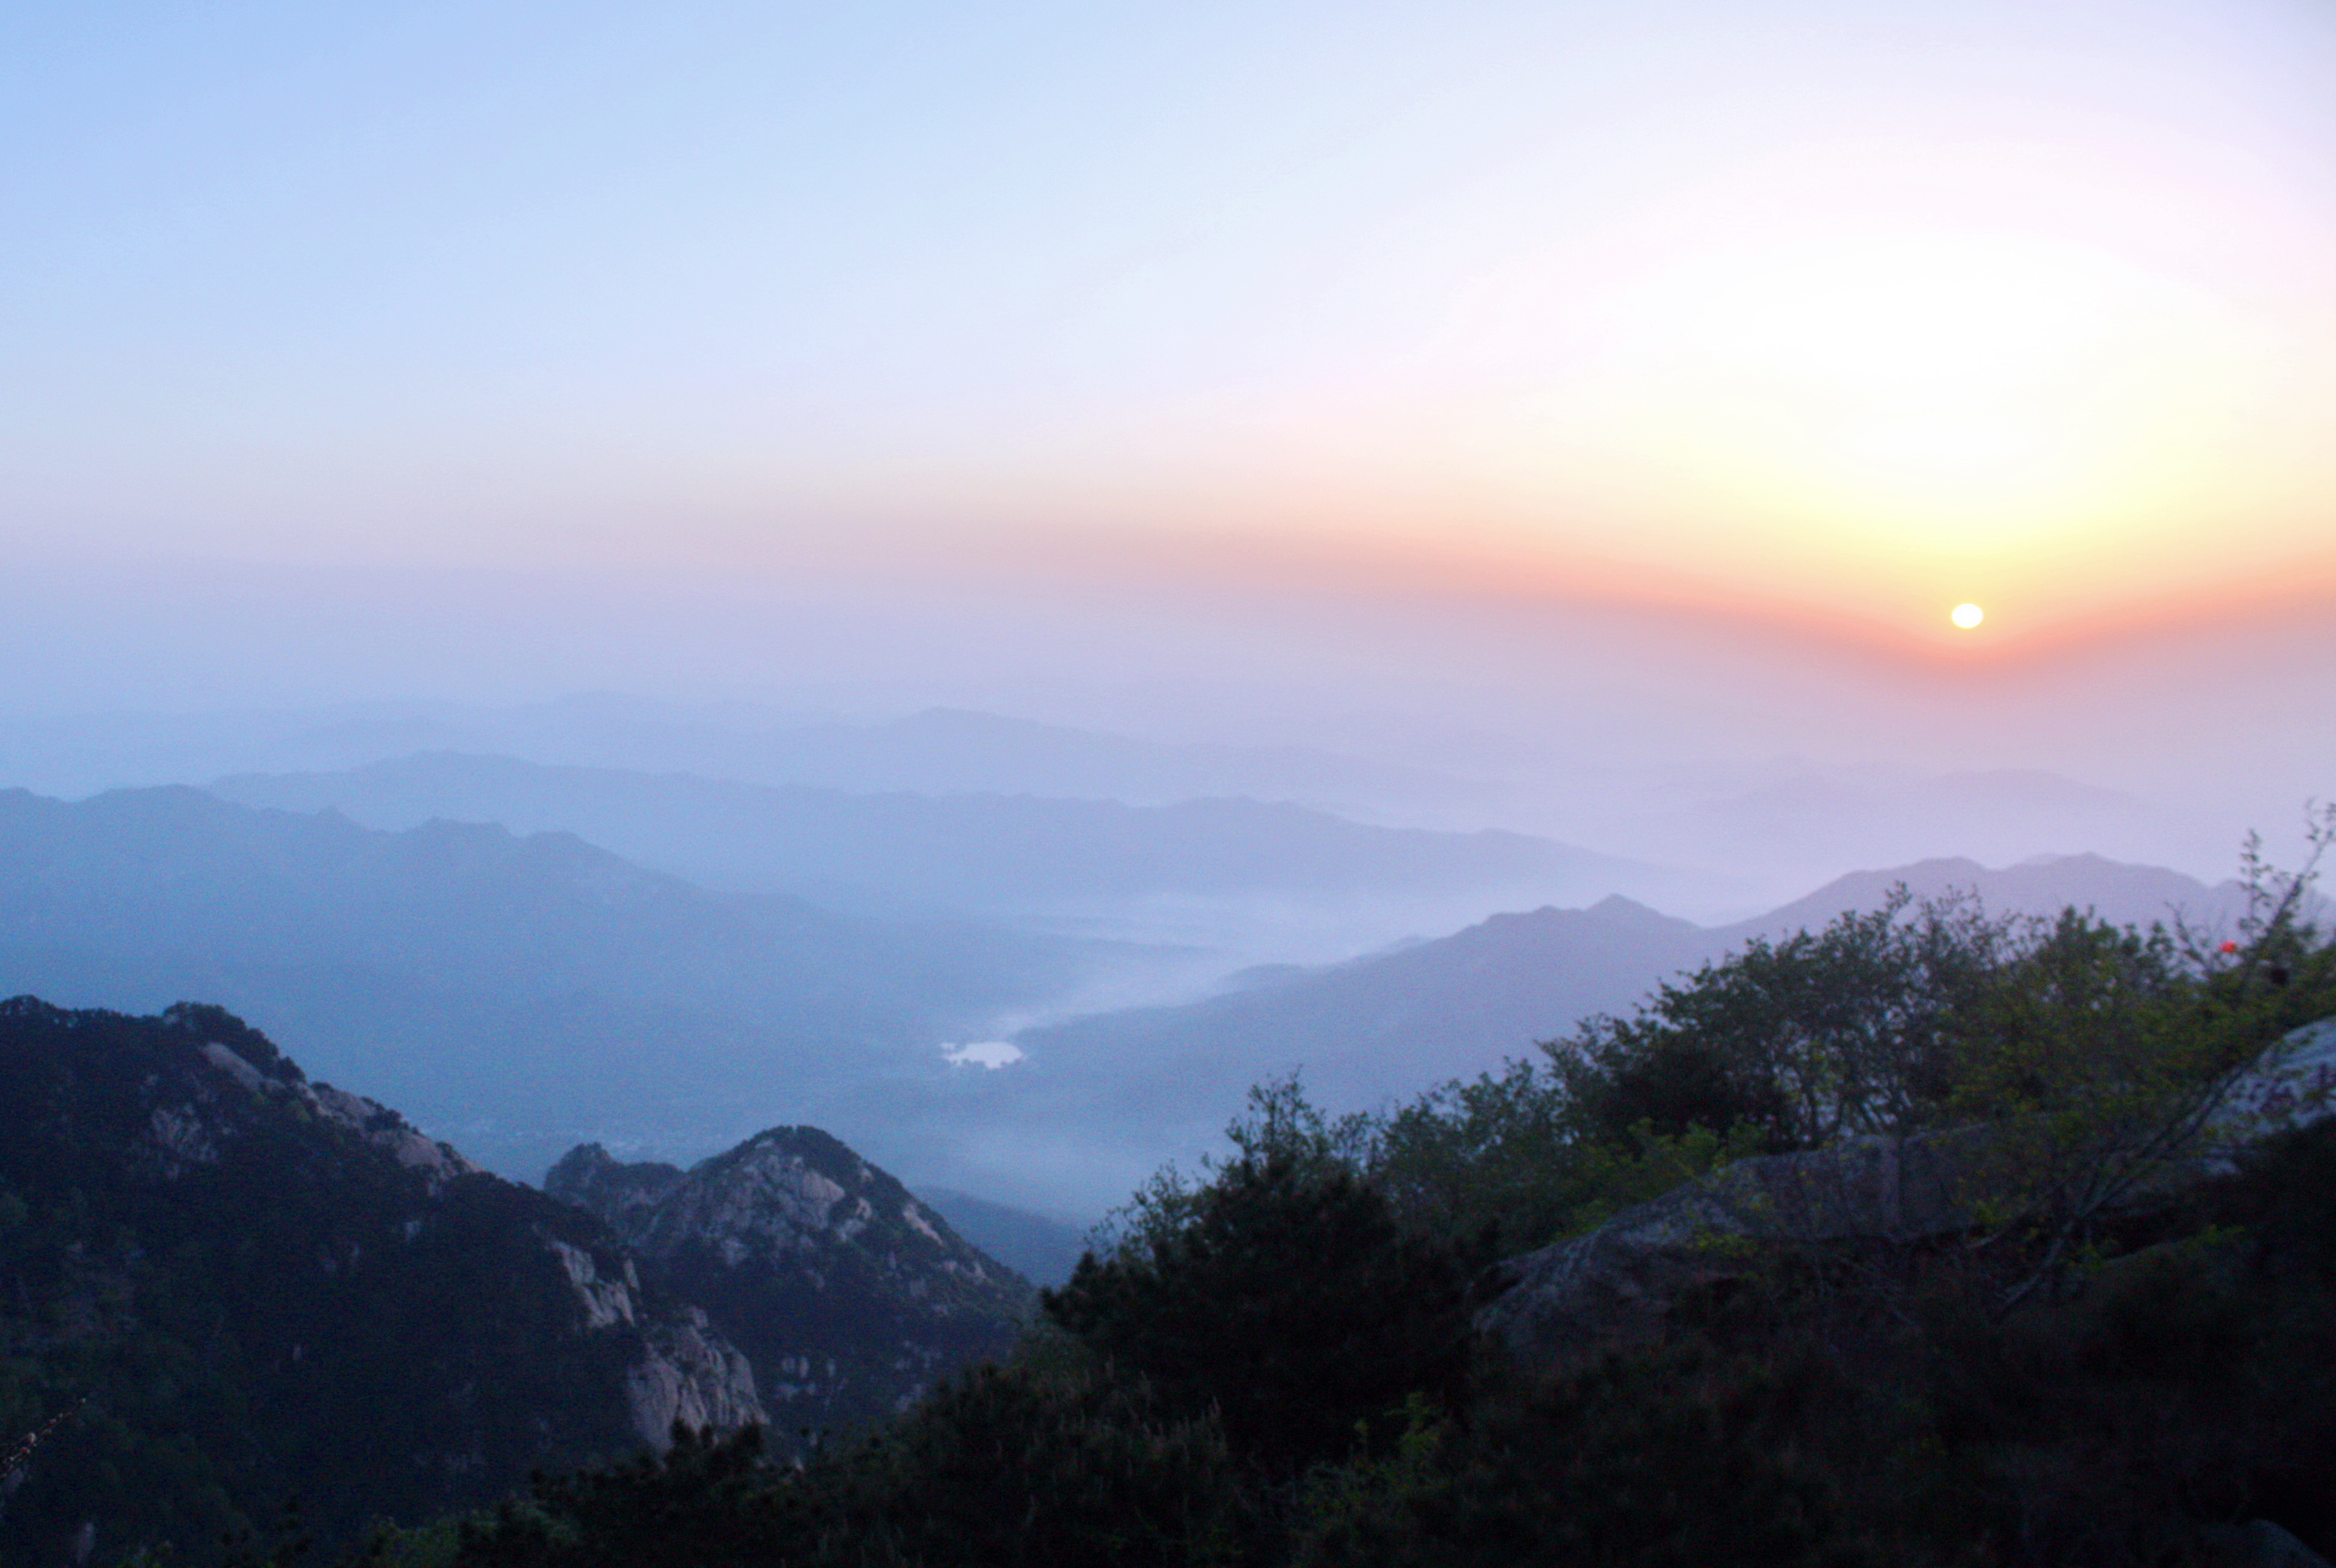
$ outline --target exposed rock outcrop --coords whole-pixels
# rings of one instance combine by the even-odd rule
[[[626,1330],[638,1342],[634,1359],[623,1375],[624,1394],[635,1431],[660,1451],[670,1445],[674,1421],[725,1430],[765,1419],[748,1359],[714,1329],[699,1308],[680,1303],[640,1305],[641,1285],[635,1262],[606,1245],[578,1245],[537,1224],[535,1234],[564,1274],[576,1300],[576,1327],[587,1336]],[[374,1148],[418,1178],[425,1193],[433,1197],[457,1177],[478,1177],[508,1187],[445,1142],[429,1139],[397,1113],[375,1101],[291,1072],[266,1073],[221,1040],[203,1040],[200,1058],[248,1095],[293,1100],[321,1125],[336,1128]],[[182,1162],[216,1163],[218,1156],[199,1111],[158,1105],[153,1117],[157,1141]],[[682,1175],[670,1165],[621,1166],[603,1156],[597,1172],[615,1173],[605,1196],[620,1213],[638,1206],[638,1194],[668,1190]]]
[[[2022,1177],[2021,1157],[1999,1130],[1982,1126],[1901,1139],[1862,1139],[1815,1151],[1741,1159],[1712,1174],[1621,1213],[1596,1229],[1511,1261],[1502,1269],[1507,1286],[1480,1314],[1479,1322],[1523,1356],[1543,1356],[1658,1330],[1685,1291],[1741,1274],[1763,1248],[1795,1243],[1911,1243],[1971,1229],[1978,1204],[2000,1197]],[[2230,1086],[2187,1148],[2153,1171],[2140,1191],[2150,1193],[2233,1169],[2246,1145],[2336,1112],[2336,1018],[2296,1030],[2272,1046]]]
[[[551,1167],[545,1179],[546,1193],[594,1213],[621,1232],[628,1231],[683,1181],[684,1173],[673,1165],[653,1162],[620,1163],[599,1143],[578,1145]]]
[[[713,1327],[701,1309],[687,1306],[651,1326],[645,1337],[644,1354],[626,1373],[627,1394],[635,1427],[645,1442],[661,1450],[669,1446],[676,1421],[696,1428],[733,1429],[766,1419],[746,1356]]]
[[[2253,1142],[2336,1115],[2336,1017],[2296,1029],[2273,1045],[2232,1086],[2209,1121],[2197,1152],[2201,1169],[2208,1174],[2224,1174],[2234,1168],[2236,1156]]]
[[[483,1169],[446,1143],[429,1139],[397,1113],[374,1100],[298,1076],[268,1075],[245,1058],[229,1043],[206,1039],[200,1047],[200,1058],[249,1095],[283,1096],[297,1101],[313,1118],[343,1129],[420,1175],[426,1189],[433,1194],[457,1176],[484,1174]],[[161,1119],[170,1115],[166,1107],[157,1107],[158,1136],[163,1131]]]
[[[547,1175],[548,1193],[596,1212],[633,1248],[656,1282],[707,1310],[715,1324],[747,1352],[763,1401],[781,1434],[873,1421],[900,1408],[942,1374],[1009,1349],[1036,1299],[1028,1283],[962,1240],[894,1179],[828,1135],[810,1127],[773,1128],[681,1174],[670,1166],[619,1164],[596,1144],[571,1150]]]
[[[290,1494],[311,1501],[310,1524],[345,1539],[373,1515],[407,1517],[484,1504],[522,1484],[528,1474],[667,1442],[673,1420],[728,1427],[763,1417],[748,1360],[703,1314],[647,1280],[609,1228],[589,1214],[489,1174],[375,1101],[309,1080],[265,1037],[217,1008],[179,1007],[158,1019],[64,1010],[23,997],[0,1008],[0,1356],[8,1361],[12,1398],[44,1411],[85,1397],[102,1417],[42,1451],[0,1518],[0,1559],[60,1561],[91,1507],[107,1561],[142,1540],[201,1540],[268,1517]],[[127,1491],[101,1478],[122,1474],[171,1478]]]

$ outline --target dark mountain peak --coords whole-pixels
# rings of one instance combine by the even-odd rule
[[[550,1168],[542,1188],[550,1196],[599,1214],[622,1234],[639,1213],[655,1205],[684,1179],[679,1168],[657,1162],[620,1163],[599,1144],[594,1143],[576,1146]]]
[[[200,1045],[217,1044],[229,1050],[264,1076],[289,1083],[300,1083],[306,1078],[299,1066],[285,1055],[262,1033],[220,1006],[181,1001],[164,1010],[161,1017],[166,1024],[194,1037]]]
[[[145,1137],[131,1137],[119,1151],[145,1161],[160,1151],[160,1164],[173,1178],[191,1165],[217,1165],[243,1149],[262,1163],[297,1147],[301,1158],[326,1158],[339,1175],[436,1196],[451,1181],[485,1173],[446,1143],[429,1139],[397,1113],[368,1098],[311,1080],[262,1033],[217,1005],[180,1002],[155,1019],[57,1008],[32,996],[0,1003],[0,1028],[21,1053],[15,1066],[34,1075],[17,1086],[28,1104],[58,1104],[68,1133],[82,1125],[73,1106],[95,1127],[119,1131],[143,1114]]]
[[[1001,1355],[1011,1347],[1035,1299],[1028,1282],[967,1242],[893,1177],[827,1133],[807,1125],[769,1128],[680,1174],[668,1165],[623,1164],[595,1144],[571,1150],[547,1177],[547,1191],[592,1210],[634,1245],[656,1281],[706,1308],[715,1324],[745,1348],[779,1430],[870,1419],[899,1408],[937,1377],[969,1361]]]
[[[675,1419],[728,1427],[764,1417],[746,1360],[700,1312],[647,1283],[607,1227],[588,1214],[488,1174],[375,1101],[309,1079],[262,1034],[219,1007],[187,1002],[159,1018],[64,1009],[20,996],[0,1012],[0,1207],[18,1216],[6,1235],[11,1289],[0,1310],[11,1387],[54,1408],[86,1396],[102,1415],[20,1475],[0,1523],[0,1551],[10,1561],[68,1561],[63,1533],[94,1518],[107,1562],[163,1538],[206,1540],[267,1517],[290,1493],[326,1503],[311,1523],[347,1539],[368,1519],[484,1505],[531,1471],[665,1440]],[[105,1482],[113,1474],[157,1478],[151,1492]]]
[[[904,1266],[940,1270],[977,1284],[995,1283],[1010,1297],[1015,1277],[952,1233],[946,1223],[919,1203],[902,1183],[820,1128],[784,1125],[767,1130],[695,1166],[661,1197],[633,1235],[644,1251],[661,1257],[692,1246],[706,1248],[734,1265],[747,1258],[795,1259],[824,1251],[849,1251],[865,1254],[889,1273]]]

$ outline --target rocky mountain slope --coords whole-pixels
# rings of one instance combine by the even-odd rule
[[[941,1375],[1008,1349],[1036,1303],[1030,1283],[960,1239],[938,1213],[838,1140],[812,1127],[774,1127],[685,1172],[663,1164],[620,1164],[597,1144],[576,1147],[548,1173],[546,1192],[600,1215],[637,1253],[650,1280],[698,1304],[748,1355],[774,1430],[784,1436],[866,1425],[897,1412]]]
[[[1359,1106],[1494,1068],[1594,1014],[1627,1012],[1660,982],[1741,947],[1748,939],[1819,928],[1846,911],[1876,909],[1899,882],[1922,897],[1971,891],[1993,911],[2049,913],[2069,905],[2143,925],[2182,910],[2209,924],[2236,914],[2234,888],[2211,889],[2178,872],[2077,855],[1993,871],[1969,860],[1943,860],[1846,876],[1763,916],[1724,927],[1700,927],[1614,896],[1590,907],[1497,915],[1451,936],[1326,968],[1284,969],[1199,1003],[1105,1014],[1023,1031],[1016,1039],[1044,1073],[1118,1081],[1118,1096],[1157,1107],[1202,1097],[1231,1104],[1249,1084],[1296,1068],[1328,1104]]]
[[[173,1541],[200,1553],[226,1532],[268,1522],[289,1496],[307,1499],[308,1524],[344,1539],[374,1516],[412,1518],[503,1495],[534,1468],[620,1454],[664,1438],[674,1420],[732,1427],[764,1415],[746,1358],[702,1313],[646,1280],[607,1227],[587,1213],[490,1174],[378,1103],[310,1080],[262,1035],[218,1008],[180,1005],[157,1018],[61,1009],[21,997],[0,1006],[0,1432],[28,1432],[62,1410],[75,1410],[8,1482],[0,1502],[0,1558],[12,1563],[112,1562],[133,1544]]]
[[[1337,1111],[1373,1108],[1533,1055],[1536,1042],[1560,1037],[1595,1013],[1627,1013],[1659,985],[1741,948],[1747,940],[1820,928],[1846,911],[1877,908],[1898,882],[1922,897],[1972,891],[1990,911],[2049,914],[2073,903],[2115,921],[2147,923],[2184,910],[2191,920],[2226,930],[2244,901],[2234,883],[2212,888],[2175,872],[2084,855],[1994,869],[1955,858],[1848,875],[1757,918],[1723,927],[1702,927],[1616,896],[1587,907],[1500,914],[1446,936],[1325,967],[1273,967],[1201,1002],[1105,1012],[1023,1029],[1012,1037],[1024,1058],[957,1086],[957,1098],[933,1114],[925,1142],[933,1149],[973,1144],[951,1127],[980,1121],[991,1149],[1013,1149],[1013,1160],[949,1174],[947,1180],[1030,1206],[1096,1212],[1165,1162],[1207,1147],[1248,1086],[1296,1071],[1317,1101]]]

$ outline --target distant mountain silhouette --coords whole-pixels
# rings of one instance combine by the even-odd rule
[[[1419,1086],[1492,1069],[1563,1022],[1592,1012],[1628,1008],[1657,978],[1698,961],[1714,949],[1713,932],[1613,896],[1589,909],[1501,914],[1447,938],[1322,969],[1298,970],[1188,1006],[1129,1010],[1026,1031],[1017,1037],[1037,1074],[1074,1073],[1103,1082],[1142,1063],[1143,1086],[1128,1084],[1138,1103],[1232,1105],[1251,1083],[1299,1066],[1315,1094],[1347,1106],[1371,1103],[1400,1085]]]
[[[628,862],[569,834],[516,835],[500,827],[434,822],[395,833],[365,829],[336,814],[301,815],[229,803],[189,788],[112,792],[76,804],[0,791],[0,994],[34,991],[68,1003],[154,1010],[187,997],[217,998],[269,1030],[298,1040],[318,1071],[396,1104],[497,1168],[532,1173],[579,1139],[654,1134],[676,1149],[711,1150],[776,1120],[817,1121],[836,1093],[900,1074],[944,1074],[934,1043],[1079,983],[1099,961],[1095,946],[959,924],[906,925],[835,915],[785,898],[715,893]]]
[[[920,1190],[919,1197],[949,1222],[958,1233],[1039,1286],[1058,1287],[1067,1281],[1085,1247],[1085,1228],[953,1189],[928,1187]]]
[[[851,722],[752,705],[689,706],[599,692],[496,709],[443,703],[369,703],[322,708],[204,714],[115,714],[0,718],[0,760],[12,782],[72,795],[113,787],[193,782],[229,774],[341,770],[436,749],[514,756],[547,765],[695,774],[769,784],[803,784],[861,793],[1019,794],[1163,804],[1196,797],[1244,795],[1338,809],[1469,806],[1502,796],[1497,785],[1301,745],[1169,745],[990,713],[940,707],[887,721]]]
[[[1622,899],[1496,916],[1447,936],[1325,967],[1264,966],[1194,1004],[1106,1011],[1013,1029],[1000,1019],[1061,1008],[1076,989],[1124,972],[1126,951],[959,921],[908,922],[838,915],[785,897],[709,891],[564,834],[438,822],[392,832],[165,789],[120,792],[73,804],[0,792],[0,991],[34,991],[70,1004],[153,1010],[189,997],[217,998],[268,1030],[297,1039],[319,1072],[400,1106],[495,1169],[530,1174],[578,1142],[603,1142],[625,1158],[697,1159],[774,1123],[824,1125],[914,1185],[953,1189],[1041,1213],[1095,1216],[1163,1162],[1207,1148],[1252,1083],[1297,1068],[1330,1105],[1362,1107],[1496,1066],[1594,1012],[1627,1010],[1660,981],[1742,942],[1877,902],[1895,880],[1925,893],[1973,886],[1995,907],[2045,911],[2077,902],[2117,920],[2157,919],[2180,903],[2202,920],[2228,919],[2231,894],[2172,872],[2081,855],[1990,871],[1971,861],[1930,862],[1846,877],[1748,922],[1701,928]],[[1026,1057],[997,1069],[944,1062],[941,1044],[989,1041],[1007,1032]],[[583,783],[623,792],[735,787],[584,773]],[[1320,818],[1329,844],[1387,843],[1374,831]],[[500,763],[488,774],[570,785],[566,772]],[[1391,836],[1448,868],[1451,835]],[[974,808],[1056,803],[973,799]]]
[[[2126,794],[2034,768],[1932,773],[1872,766],[1803,769],[1663,813],[1650,827],[1679,858],[1703,864],[1759,868],[1899,864],[1953,852],[2000,864],[2040,853],[2089,850],[2127,859],[2181,858],[2185,863],[2221,863],[2232,846],[2220,826]]]
[[[1154,806],[1019,795],[858,794],[800,785],[768,786],[686,775],[543,765],[509,758],[439,751],[337,773],[229,777],[211,786],[223,799],[292,810],[336,809],[376,828],[404,828],[434,818],[500,823],[516,831],[569,830],[630,859],[716,886],[891,900],[926,907],[985,911],[1043,909],[1069,901],[1135,900],[1165,895],[1229,898],[1277,895],[1434,894],[1481,889],[1595,893],[1653,870],[1547,839],[1496,831],[1455,833],[1363,825],[1302,806],[1243,798],[1197,799]]]
[[[1318,1102],[1337,1109],[1363,1109],[1497,1067],[1597,1013],[1628,1013],[1662,981],[1740,947],[1748,938],[1820,927],[1846,911],[1874,909],[1899,881],[1921,897],[1974,891],[1991,911],[2049,914],[2071,903],[2121,923],[2168,919],[2177,909],[2208,928],[2234,920],[2242,901],[2234,883],[2211,888],[2180,873],[2084,854],[1991,871],[1970,860],[1944,860],[1850,875],[1758,918],[1718,929],[1696,926],[1616,897],[1587,908],[1498,915],[1451,936],[1328,968],[1260,970],[1222,994],[1191,1005],[1123,1010],[1024,1030],[1015,1037],[1027,1059],[991,1076],[989,1114],[1038,1139],[1061,1127],[1086,1126],[1119,1141],[1111,1154],[1121,1169],[1144,1164],[1131,1153],[1139,1144],[1159,1162],[1207,1143],[1255,1082],[1297,1070]]]
[[[2068,907],[2088,910],[2113,923],[2142,926],[2182,918],[2201,925],[2229,924],[2243,911],[2244,898],[2234,882],[2211,888],[2192,877],[2160,867],[2129,864],[2090,854],[2041,856],[1994,871],[1967,858],[1927,860],[1885,871],[1854,872],[1840,877],[1815,892],[1747,921],[1719,929],[1729,939],[1818,927],[1847,911],[1874,909],[1895,884],[1903,883],[1918,897],[1936,897],[1955,890],[1976,891],[1990,910],[2049,914]]]

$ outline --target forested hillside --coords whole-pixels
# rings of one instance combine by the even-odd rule
[[[613,1225],[474,1170],[380,1106],[311,1084],[262,1037],[213,1008],[142,1020],[13,1002],[5,1014],[6,1420],[38,1437],[0,1526],[51,1561],[174,1539],[200,1561],[215,1531],[250,1531],[277,1495],[301,1492],[335,1552],[377,1514],[363,1560],[434,1568],[1052,1563],[1975,1565],[2249,1564],[2336,1542],[2336,950],[2311,922],[2307,880],[2252,865],[2234,936],[2001,914],[1901,892],[1815,929],[1757,938],[1503,1068],[1378,1112],[1329,1115],[1291,1079],[1254,1088],[1224,1160],[1145,1183],[1017,1341],[1004,1331],[1028,1296],[873,1165],[811,1129],[774,1129],[689,1171],[576,1150],[554,1183]],[[288,1564],[297,1538],[248,1549]]]
[[[1035,1303],[1031,1286],[955,1234],[887,1174],[816,1128],[775,1128],[686,1174],[577,1149],[542,1193],[490,1174],[378,1103],[312,1081],[265,1036],[217,1007],[181,1003],[157,1018],[62,1009],[23,997],[0,1005],[0,1438],[36,1440],[8,1458],[0,1493],[0,1553],[7,1563],[114,1562],[171,1546],[184,1561],[213,1561],[224,1538],[273,1539],[287,1503],[326,1548],[346,1552],[371,1522],[414,1522],[507,1495],[532,1472],[666,1445],[676,1427],[723,1433],[769,1421],[796,1451],[891,1417],[938,1381],[1011,1349]]]
[[[2257,884],[2242,936],[2200,944],[2067,912],[2055,921],[1990,918],[1966,902],[1886,906],[1743,948],[1499,1075],[1453,1084],[1390,1114],[1328,1118],[1290,1083],[1260,1088],[1231,1130],[1236,1154],[1191,1180],[1165,1172],[1123,1210],[1113,1243],[1084,1261],[1011,1364],[971,1374],[866,1440],[795,1471],[767,1464],[754,1435],[686,1444],[661,1460],[543,1480],[522,1503],[384,1544],[392,1560],[488,1568],[757,1563],[1582,1564],[1623,1568],[2312,1564],[2336,1542],[2336,950],[2299,918],[2301,882]]]
[[[403,1518],[493,1499],[537,1468],[620,1456],[664,1435],[676,1417],[724,1429],[763,1416],[745,1359],[693,1309],[638,1279],[618,1241],[591,1215],[487,1174],[380,1105],[309,1080],[264,1037],[216,1008],[183,1005],[157,1018],[59,1009],[24,998],[0,1004],[0,1429],[11,1437],[65,1416],[8,1481],[0,1508],[0,1555],[11,1563],[115,1563],[127,1549],[173,1542],[195,1561],[209,1560],[221,1535],[268,1528],[296,1497],[309,1524],[343,1542],[375,1516]]]

